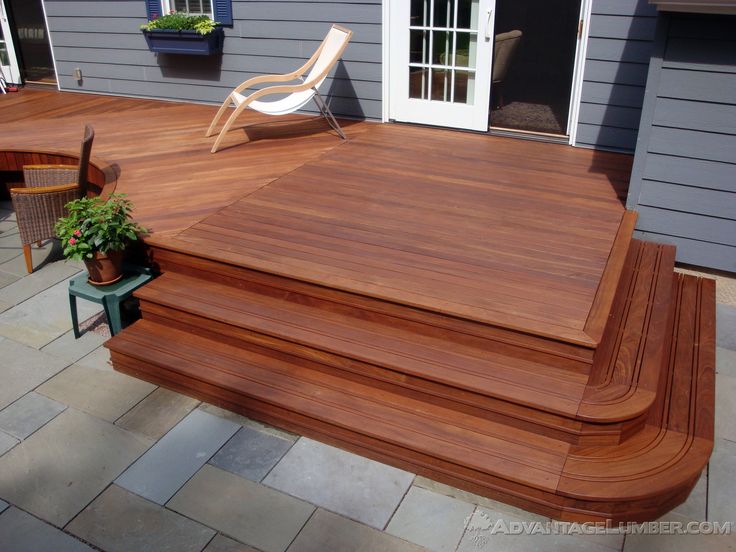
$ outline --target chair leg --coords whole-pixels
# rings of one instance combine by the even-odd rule
[[[343,140],[346,140],[347,138],[339,124],[329,108],[329,107],[325,101],[315,88],[315,102],[320,110],[323,116],[327,120],[329,125],[334,129]]]
[[[227,133],[232,125],[240,114],[245,108],[248,105],[244,102],[238,106],[230,116],[221,130],[211,150],[211,153],[215,153],[224,137]]]
[[[205,135],[207,138],[213,135],[215,131],[214,129],[224,113],[229,108],[231,101],[231,96],[227,96],[229,97],[224,101],[222,105],[213,119]]]
[[[32,253],[30,244],[23,244],[23,252],[27,271],[29,274],[33,272]]]

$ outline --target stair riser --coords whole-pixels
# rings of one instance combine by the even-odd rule
[[[505,424],[511,427],[534,432],[570,443],[589,446],[618,444],[624,436],[635,432],[643,423],[643,417],[625,423],[609,424],[585,424],[576,420],[456,388],[322,351],[195,315],[143,300],[141,306],[143,317],[147,320],[251,351],[261,352],[266,348],[272,356],[276,351],[287,360],[302,359],[312,362],[316,369],[378,388],[400,393],[433,404],[439,404],[448,408]]]
[[[663,496],[654,498],[619,502],[603,502],[577,501],[480,472],[408,449],[371,438],[361,433],[288,410],[257,398],[244,395],[208,382],[206,373],[195,379],[149,362],[112,351],[111,357],[116,370],[153,383],[284,429],[314,438],[318,440],[435,480],[547,516],[567,521],[584,522],[602,522],[608,519],[615,523],[621,521],[646,521],[656,519],[683,501],[689,494],[697,478]]]
[[[450,342],[465,343],[475,347],[508,355],[519,355],[524,358],[585,374],[589,373],[594,353],[593,349],[522,333],[370,298],[230,265],[220,262],[153,247],[150,255],[161,272],[170,271],[194,277],[209,279],[225,285],[280,297],[330,310],[384,323],[392,327],[400,327],[428,335],[447,338]]]

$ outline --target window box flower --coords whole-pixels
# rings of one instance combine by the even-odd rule
[[[195,16],[177,12],[173,12],[169,14],[150,21],[141,28],[150,51],[161,53],[199,55],[211,55],[223,53],[224,31],[215,21],[206,16]]]

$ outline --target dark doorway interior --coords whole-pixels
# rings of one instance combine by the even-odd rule
[[[495,26],[497,54],[499,47],[498,37],[504,33],[521,30],[520,42],[507,62],[508,67],[502,82],[493,82],[490,127],[560,135],[566,135],[578,30],[581,0],[497,0]]]
[[[42,0],[5,0],[11,20],[11,25],[15,34],[15,45],[21,72],[24,82],[51,84],[56,84],[56,78],[49,40],[42,5]]]

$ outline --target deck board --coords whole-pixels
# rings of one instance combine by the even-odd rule
[[[594,348],[600,336],[585,333],[591,313],[625,211],[622,203],[631,167],[630,156],[534,142],[410,126],[347,122],[348,143],[338,140],[322,120],[298,115],[284,119],[269,119],[251,112],[242,118],[243,128],[228,134],[225,150],[210,155],[211,140],[203,134],[215,110],[210,106],[30,90],[3,98],[6,114],[0,147],[28,147],[75,150],[83,122],[92,123],[97,133],[93,154],[121,167],[117,190],[128,194],[137,206],[136,217],[151,230],[150,243],[325,286]]]

